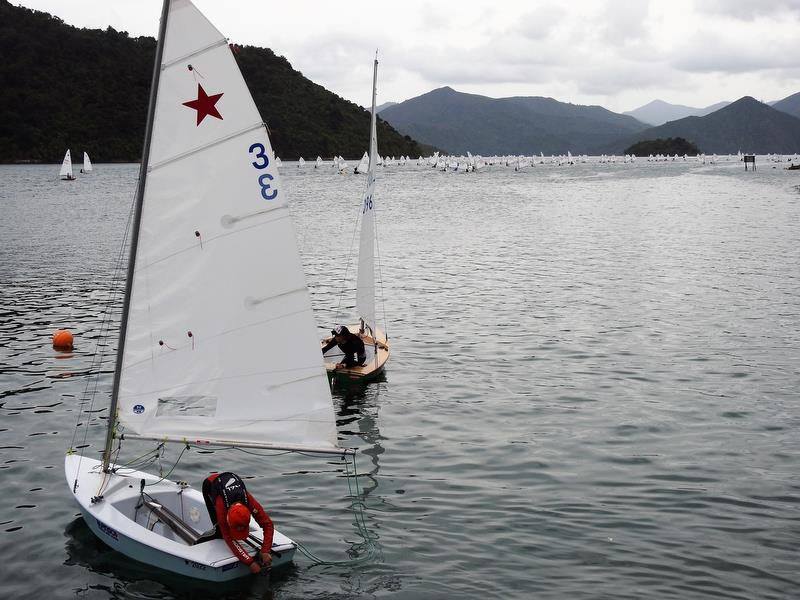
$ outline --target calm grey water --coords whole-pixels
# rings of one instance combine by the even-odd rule
[[[136,165],[97,165],[95,174],[70,183],[56,180],[58,166],[0,166],[0,475],[5,499],[0,508],[0,598],[732,598],[800,598],[800,477],[800,243],[800,175],[759,159],[759,171],[746,173],[738,162],[703,165],[694,162],[539,166],[518,173],[498,166],[476,174],[444,173],[416,166],[386,168],[378,178],[380,246],[386,314],[393,350],[384,381],[364,388],[337,390],[334,396],[342,445],[357,446],[363,516],[353,510],[344,470],[337,460],[192,450],[185,454],[172,477],[199,483],[208,470],[231,469],[249,477],[248,486],[270,511],[278,527],[330,564],[316,564],[299,553],[293,567],[217,589],[154,573],[109,550],[83,525],[63,478],[63,459],[80,417],[92,454],[102,444],[115,343],[100,336],[104,310],[121,304],[110,292],[137,176]],[[285,163],[283,171],[321,334],[352,304],[353,294],[340,294],[346,271],[363,179]],[[68,354],[53,352],[49,336],[61,326],[76,332],[76,351]],[[181,448],[169,448],[161,463],[170,469]],[[97,392],[88,415],[88,393],[98,372]],[[105,355],[100,365],[92,361],[98,342]]]

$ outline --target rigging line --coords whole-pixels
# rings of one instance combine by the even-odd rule
[[[160,451],[164,444],[162,443],[155,448],[146,452],[143,454],[121,465],[116,465],[116,469],[125,468],[134,468],[134,465],[139,464],[147,464],[151,463]]]
[[[170,470],[158,480],[152,483],[145,485],[149,486],[158,484],[168,478],[177,466],[186,450],[191,449],[188,443],[184,447]]]
[[[84,429],[75,481],[77,485],[77,473],[79,473],[87,442],[90,418],[88,415],[92,414],[94,402],[97,392],[100,375],[100,368],[105,358],[105,350],[100,350],[100,342],[107,338],[111,325],[114,305],[119,293],[119,282],[121,278],[122,266],[125,254],[124,250],[129,238],[134,211],[134,205],[132,202],[124,232],[112,273],[109,295],[106,302],[102,321],[100,327],[100,333],[90,365],[89,372],[95,372],[94,376],[87,379],[83,397],[79,408],[75,427],[70,445],[70,450],[74,449],[80,421],[84,413],[84,400],[89,399],[89,407],[86,412],[87,418]],[[114,415],[109,415],[109,419],[115,419]]]
[[[358,479],[357,468],[354,455],[353,460],[353,471],[351,474],[349,461],[345,461],[345,472],[347,476],[349,494],[350,498],[359,500],[351,503],[356,520],[356,525],[360,535],[364,540],[364,547],[366,552],[357,558],[348,560],[334,561],[325,560],[316,555],[303,545],[295,541],[295,544],[300,552],[316,564],[322,565],[343,566],[352,565],[364,562],[374,558],[375,552],[374,536],[371,535],[367,529],[363,514],[364,510],[364,503],[360,498],[361,493],[358,483]],[[353,494],[353,480],[355,480],[356,495]]]
[[[349,463],[346,461],[346,473],[348,476],[348,485],[350,488],[350,481],[353,480],[355,484],[356,493],[354,497],[351,487],[351,498],[355,497],[359,501],[353,503],[354,511],[354,515],[359,528],[359,532],[368,544],[371,544],[372,540],[367,527],[364,515],[365,504],[361,499],[361,491],[359,485],[355,454],[353,456],[353,471],[352,476],[349,472]]]

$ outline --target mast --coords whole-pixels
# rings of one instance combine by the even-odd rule
[[[164,42],[170,5],[170,0],[164,0],[162,10],[153,71],[142,157],[136,196],[132,229],[132,233],[121,322],[107,432],[103,456],[103,471],[107,473],[109,465],[116,421],[116,416],[128,317],[137,249],[146,180],[147,175],[155,109],[163,54]]]
[[[376,115],[375,111],[376,107],[376,93],[377,71],[378,67],[377,50],[374,62],[373,85],[372,103],[371,112],[370,147],[369,164],[369,168],[372,169],[376,166],[377,144],[376,125]]]

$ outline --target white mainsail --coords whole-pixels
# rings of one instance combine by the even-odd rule
[[[336,448],[336,435],[333,408],[287,202],[265,126],[224,37],[188,0],[172,1],[165,38],[134,271],[124,337],[117,407],[118,425],[129,436],[306,448]]]
[[[83,173],[88,173],[92,172],[93,169],[91,161],[89,157],[88,153],[84,152],[83,155]]]
[[[375,309],[375,265],[374,256],[375,236],[374,195],[377,154],[377,142],[375,109],[376,101],[376,88],[378,61],[376,56],[374,64],[369,153],[369,161],[366,186],[361,207],[361,227],[359,253],[359,262],[357,280],[357,310],[360,318],[364,323],[366,329],[376,336]]]
[[[74,179],[73,172],[70,149],[68,149],[65,154],[59,174],[61,179]]]
[[[365,151],[356,169],[356,173],[366,173],[369,168],[369,155]]]

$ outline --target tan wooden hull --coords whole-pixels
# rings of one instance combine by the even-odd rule
[[[329,378],[342,378],[352,381],[370,381],[381,374],[389,357],[390,349],[384,332],[377,330],[376,335],[377,340],[370,335],[365,333],[359,335],[367,348],[369,358],[364,365],[350,368],[337,367],[337,362],[334,358],[326,356],[324,362]],[[358,332],[360,325],[347,326],[351,332]],[[320,341],[322,347],[333,338],[329,336]],[[370,355],[371,349],[375,355]]]

